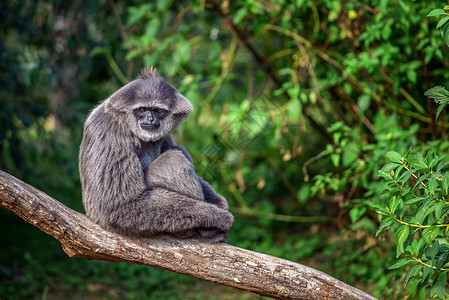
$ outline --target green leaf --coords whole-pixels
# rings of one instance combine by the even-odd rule
[[[331,154],[330,157],[332,164],[336,167],[338,167],[340,162],[340,155],[338,154]]]
[[[297,193],[298,202],[302,204],[306,203],[308,201],[311,194],[311,185],[309,184],[303,184],[299,189]]]
[[[129,16],[128,20],[127,25],[132,25],[136,23],[142,19],[145,15],[151,11],[152,7],[152,5],[148,3],[147,3],[137,7],[129,7],[128,10]]]
[[[411,169],[405,172],[399,177],[398,181],[400,182],[404,182],[408,181],[410,177],[415,171],[415,169]]]
[[[289,119],[294,121],[298,121],[301,119],[302,113],[302,105],[299,99],[297,98],[293,98],[295,99],[291,99],[288,103],[288,108],[287,112]]]
[[[447,13],[442,9],[435,9],[431,11],[427,14],[427,16],[425,17],[438,16],[443,15]]]
[[[397,197],[393,197],[390,199],[389,206],[390,211],[393,215],[395,213],[396,209],[401,202],[402,202],[401,198]]]
[[[404,244],[409,234],[409,226],[407,225],[402,225],[397,229],[396,233],[397,253],[397,258],[400,254],[404,253]]]
[[[422,162],[419,164],[423,167],[419,169],[416,169],[416,173],[418,173],[423,174],[428,173],[430,172],[430,168],[426,166],[424,162]],[[430,176],[430,174],[426,174],[429,176]]]
[[[445,15],[447,16],[442,17],[439,21],[436,27],[436,29],[440,28],[442,26],[448,21],[449,21],[449,16]]]
[[[431,98],[432,98],[439,103],[449,101],[449,91],[447,91],[444,87],[440,86],[436,86],[432,88],[431,88],[424,93],[425,96]]]
[[[409,292],[410,293],[409,295],[411,299],[416,299],[416,293],[419,283],[420,285],[421,279],[415,278],[411,281]]]
[[[362,206],[364,207],[355,207],[350,210],[349,213],[350,218],[352,223],[354,223],[366,212],[367,208],[368,207]]]
[[[439,104],[440,104],[437,111],[436,118],[437,119],[439,115],[445,107],[449,102],[449,91],[447,91],[444,87],[440,86],[436,86],[428,90],[424,93],[426,97],[432,98]],[[449,39],[449,22],[446,22],[442,28],[441,29],[441,33],[447,45],[449,41],[446,39]]]
[[[165,0],[158,0],[157,3],[157,9],[158,11],[162,11],[162,10],[166,9],[168,3],[171,3]]]
[[[432,263],[435,265],[436,271],[438,271],[442,268],[446,261],[446,258],[448,254],[447,252],[440,255],[435,259],[434,259]]]
[[[394,172],[396,176],[395,178],[397,178],[401,173],[404,168],[405,167],[401,164],[395,171],[394,169]]]
[[[401,190],[401,196],[405,196],[406,195],[411,191],[411,187],[404,189]]]
[[[411,247],[412,251],[410,252],[411,254],[415,252],[418,252],[419,251],[418,242],[415,238],[415,240],[413,240],[411,244],[408,246]]]
[[[397,167],[401,166],[400,164],[396,163],[389,163],[385,165],[381,170],[382,171],[387,172],[397,168]]]
[[[425,204],[420,207],[415,214],[415,218],[417,223],[422,225],[425,218],[428,214],[428,209],[430,201],[429,202],[425,202]]]
[[[233,19],[233,23],[237,25],[238,24],[244,19],[248,12],[247,8],[245,7],[239,9]]]
[[[359,144],[357,143],[349,142],[343,149],[342,158],[342,166],[346,168],[352,166],[353,162],[357,161],[356,160],[359,156],[360,149],[359,148]]]
[[[422,182],[427,179],[431,176],[430,174],[426,174],[421,176],[420,176],[416,182],[413,188],[414,189]]]
[[[414,164],[417,164],[421,166],[425,166],[424,162],[424,158],[422,154],[421,153],[417,153],[413,155]]]
[[[393,217],[389,216],[384,216],[382,219],[381,224],[375,235],[377,237],[379,233],[380,233],[386,228],[394,224],[395,223],[395,219]]]
[[[445,172],[443,178],[442,184],[442,188],[444,189],[446,194],[448,194],[449,184],[449,172]]]
[[[430,246],[434,243],[435,239],[438,235],[439,231],[439,227],[432,226],[427,228],[426,228],[423,230],[422,237],[424,241],[429,246]]]
[[[445,107],[449,102],[442,104],[440,104],[437,110],[437,114],[436,115],[435,120],[437,120],[439,115],[443,110]]]
[[[428,182],[426,186],[427,186],[427,191],[432,195],[434,195],[435,192],[438,187],[438,183],[436,178],[433,175],[432,177]]]
[[[378,178],[382,177],[383,178],[387,180],[391,180],[392,176],[392,175],[382,170],[378,170]]]
[[[96,47],[95,47],[89,52],[90,56],[94,57],[104,55],[110,50],[106,47],[102,47],[98,46]]]
[[[398,153],[394,151],[388,151],[386,154],[386,156],[390,161],[398,163],[401,163],[402,159],[402,156]]]
[[[430,197],[420,197],[416,198],[413,198],[406,201],[405,202],[406,205],[416,204],[416,203],[425,201],[430,199]]]
[[[387,268],[390,269],[396,269],[401,267],[409,263],[410,262],[414,261],[413,260],[408,258],[403,258],[401,259],[397,262],[391,266]]]
[[[361,112],[363,113],[370,107],[371,101],[371,96],[366,94],[362,94],[358,99],[357,104]]]
[[[439,251],[439,247],[440,247],[438,239],[434,241],[433,245],[429,248],[426,249],[425,254],[426,252],[426,257],[432,260],[435,258]]]
[[[440,31],[441,29],[441,34],[447,46],[449,46],[449,22],[447,22],[441,27]]]
[[[384,206],[382,205],[374,204],[373,207],[377,213],[381,214],[382,215],[388,215],[389,213],[388,209]]]
[[[441,217],[443,210],[443,209],[445,205],[445,201],[443,200],[444,201],[439,201],[435,206],[435,217],[437,220]]]
[[[439,172],[448,165],[449,165],[449,160],[448,160],[445,158],[443,158],[438,164],[436,168],[436,172]]]
[[[418,275],[420,272],[422,268],[422,265],[416,265],[412,267],[408,273],[405,279],[404,286],[406,286],[411,278],[412,278]]]
[[[439,299],[445,299],[445,286],[447,274],[446,272],[441,272],[438,276],[433,286],[432,291],[437,295]]]
[[[159,18],[153,18],[145,25],[145,30],[141,38],[142,42],[145,46],[149,46],[155,40],[157,36],[160,31],[161,21]]]
[[[424,266],[423,270],[423,274],[422,277],[423,283],[427,281],[428,280],[428,276],[433,273],[434,273],[435,270],[431,267]],[[434,275],[430,276],[431,277]]]

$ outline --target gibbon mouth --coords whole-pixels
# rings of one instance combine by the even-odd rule
[[[141,128],[145,130],[155,130],[159,128],[160,126],[161,125],[151,124],[140,124]]]

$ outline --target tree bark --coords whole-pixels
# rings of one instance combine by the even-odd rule
[[[149,239],[140,239],[130,238],[106,231],[91,221],[86,216],[71,209],[39,190],[0,170],[0,201],[1,205],[60,241],[65,252],[71,257],[118,262],[123,261],[156,267],[183,274],[220,284],[237,288],[265,296],[282,299],[375,299],[375,298],[324,273],[309,267],[286,260],[224,244],[209,244],[199,243],[192,240],[178,240],[168,237],[161,237]]]

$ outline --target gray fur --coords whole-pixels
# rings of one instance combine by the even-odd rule
[[[121,88],[92,111],[85,122],[83,139],[80,149],[79,164],[84,206],[88,217],[106,229],[130,236],[143,237],[166,234],[184,238],[195,238],[207,242],[223,242],[233,222],[233,216],[229,213],[226,199],[219,195],[209,184],[196,174],[192,160],[185,148],[177,145],[170,133],[178,124],[192,112],[193,108],[190,102],[174,88],[163,80],[154,69],[146,69],[140,77]],[[162,108],[169,111],[169,115],[163,119],[159,128],[151,131],[141,129],[133,113],[134,109],[142,106]]]

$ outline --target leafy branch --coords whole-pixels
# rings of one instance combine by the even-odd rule
[[[410,154],[410,149],[405,156],[391,150],[385,155],[389,161],[379,172],[379,177],[384,178],[387,187],[379,198],[380,204],[373,205],[377,212],[383,215],[380,226],[376,233],[376,236],[388,228],[395,231],[396,249],[397,256],[406,256],[390,267],[390,269],[395,269],[411,263],[415,264],[408,272],[404,282],[406,286],[411,279],[415,283],[411,286],[431,286],[431,290],[441,299],[445,299],[445,279],[448,272],[449,256],[449,244],[445,241],[449,230],[449,224],[447,220],[449,213],[449,204],[446,200],[448,196],[449,182],[449,160],[432,152],[428,153],[425,157],[419,153]]]
[[[440,29],[441,33],[441,35],[447,46],[449,46],[449,15],[448,10],[449,12],[449,6],[445,6],[444,9],[435,9],[429,12],[427,16],[428,17],[440,17],[440,19],[436,26],[436,29]]]

